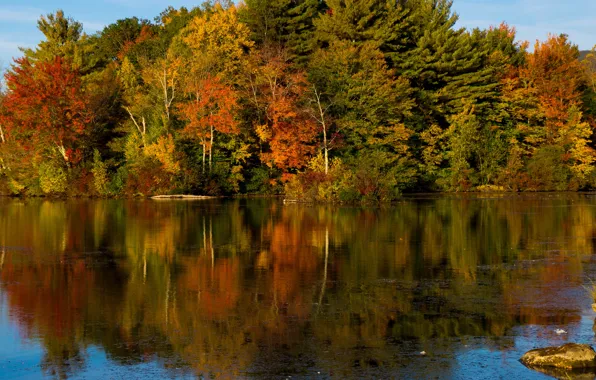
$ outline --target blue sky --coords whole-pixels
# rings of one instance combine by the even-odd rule
[[[454,0],[454,9],[460,16],[460,25],[468,28],[479,27],[485,28],[491,25],[498,24],[503,21],[516,28],[518,39],[530,41],[532,46],[537,39],[545,40],[549,33],[556,34],[566,33],[573,43],[577,44],[582,50],[592,49],[596,43],[596,1],[592,0]]]
[[[517,28],[519,39],[533,41],[540,39],[545,39],[548,33],[567,33],[573,42],[579,45],[581,49],[591,49],[596,43],[596,0],[454,0],[454,9],[460,16],[459,25],[470,28],[497,25],[504,21]],[[181,0],[0,0],[0,61],[4,67],[12,62],[12,57],[19,55],[18,46],[32,47],[42,38],[36,27],[36,21],[41,14],[46,14],[62,8],[66,14],[83,23],[86,31],[90,33],[100,30],[106,25],[118,19],[134,16],[152,19],[169,5],[176,7],[197,5],[203,1]]]

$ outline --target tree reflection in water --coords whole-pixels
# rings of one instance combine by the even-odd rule
[[[578,322],[587,297],[582,291],[588,256],[594,252],[596,200],[593,196],[574,194],[484,198],[464,196],[413,198],[386,208],[285,205],[274,200],[240,200],[193,202],[0,200],[0,292],[6,300],[12,322],[18,323],[23,339],[38,339],[45,352],[40,364],[44,373],[62,378],[79,373],[87,366],[89,346],[100,347],[117,366],[155,362],[166,368],[183,368],[190,373],[213,376],[308,374],[311,369],[341,376],[354,376],[377,370],[391,373],[418,361],[417,353],[429,344],[455,352],[473,337],[481,337],[496,350],[505,350],[513,345],[510,329],[522,325],[566,325]],[[424,366],[424,377],[443,376],[451,370],[447,367]]]

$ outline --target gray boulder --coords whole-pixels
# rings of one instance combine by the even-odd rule
[[[520,360],[524,365],[534,369],[537,367],[552,367],[564,369],[581,369],[596,368],[596,352],[590,345],[582,344],[569,343],[559,347],[551,347],[532,350],[526,353]]]

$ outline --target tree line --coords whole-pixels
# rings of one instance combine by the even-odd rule
[[[577,47],[562,34],[534,44],[516,41],[515,29],[505,24],[484,30],[459,28],[450,0],[246,0],[245,4],[207,3],[192,9],[169,7],[152,21],[132,17],[114,22],[92,36],[84,33],[82,24],[58,11],[40,18],[37,26],[46,38],[14,61],[5,74],[5,87],[0,98],[0,193],[17,195],[98,196],[133,196],[163,193],[224,194],[281,194],[314,201],[385,201],[413,191],[540,191],[593,189],[596,185],[594,128],[596,111],[596,54],[589,53],[582,61]]]

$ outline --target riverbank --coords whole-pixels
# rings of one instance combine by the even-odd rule
[[[505,191],[443,192],[424,192],[404,193],[392,200],[384,200],[368,201],[362,200],[350,201],[328,200],[330,201],[299,198],[291,197],[285,194],[244,194],[222,195],[217,196],[188,194],[128,195],[103,196],[89,195],[22,195],[0,194],[0,198],[27,199],[70,200],[82,199],[95,200],[100,200],[104,199],[113,200],[197,200],[224,199],[276,199],[281,200],[284,204],[323,205],[391,204],[408,200],[426,198],[430,199],[445,198],[456,198],[485,199],[530,196],[544,196],[549,197],[553,196],[584,195],[596,195],[596,190],[591,190],[587,191],[527,191],[523,192]]]

